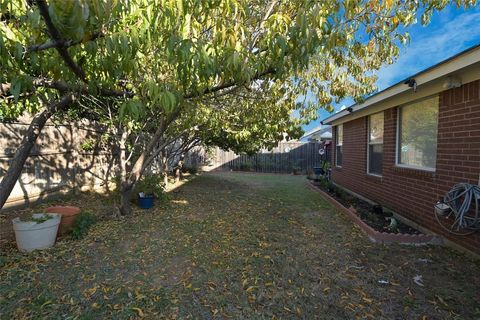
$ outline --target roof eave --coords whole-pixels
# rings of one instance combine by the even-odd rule
[[[480,62],[480,43],[443,61],[413,75],[379,92],[374,94],[368,98],[361,104],[355,104],[321,121],[321,124],[332,125],[335,121],[350,115],[359,110],[363,110],[369,106],[391,98],[411,89],[408,85],[405,84],[406,80],[417,78],[425,78],[418,82],[417,80],[417,86],[424,85],[468,66]],[[441,68],[446,69],[442,72]]]

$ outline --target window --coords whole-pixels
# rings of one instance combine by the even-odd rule
[[[399,110],[397,144],[397,164],[428,170],[434,170],[436,165],[437,138],[439,97],[435,96],[421,101],[400,107]]]
[[[336,145],[335,143],[336,151],[336,165],[337,167],[341,167],[342,165],[342,155],[343,135],[343,124],[336,126]]]
[[[367,171],[369,174],[382,175],[383,161],[383,146],[384,124],[384,113],[380,112],[372,115],[368,117],[368,166]]]

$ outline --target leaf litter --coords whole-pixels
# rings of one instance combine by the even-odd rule
[[[315,193],[306,188],[304,178],[284,175],[259,175],[232,173],[215,173],[203,175],[177,189],[168,205],[160,205],[149,211],[136,210],[133,216],[122,219],[104,219],[92,227],[86,238],[76,241],[61,240],[53,249],[25,254],[17,252],[12,241],[3,241],[0,271],[0,318],[31,319],[58,317],[136,319],[146,318],[189,319],[204,318],[235,319],[239,318],[372,319],[410,318],[443,319],[455,317],[476,318],[480,313],[473,297],[479,297],[480,279],[477,273],[479,263],[448,249],[439,247],[410,247],[377,245],[370,243],[356,227]],[[90,199],[97,195],[87,194],[77,198],[76,203],[85,208],[97,202]],[[412,284],[412,279],[422,273],[428,281],[428,288]]]

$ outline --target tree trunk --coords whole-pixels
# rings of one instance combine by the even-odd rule
[[[120,205],[119,210],[122,215],[130,215],[132,212],[130,201],[132,192],[136,184],[140,179],[145,169],[144,160],[149,150],[144,150],[140,156],[135,163],[129,174],[125,175],[121,180],[121,186],[120,191],[121,201]]]
[[[131,194],[133,187],[127,179],[127,166],[126,143],[128,135],[127,130],[123,129],[120,136],[119,145],[120,150],[119,155],[119,162],[120,170],[119,174],[120,182],[119,188],[120,198],[120,204],[118,208],[121,215],[129,215],[132,211],[130,202]]]
[[[177,184],[181,179],[182,177],[183,164],[184,162],[184,158],[185,156],[183,152],[180,157],[180,159],[177,165],[176,174],[176,178],[175,180]]]
[[[164,151],[165,147],[170,143],[166,141],[162,141],[162,137],[165,131],[168,121],[160,121],[160,124],[155,133],[139,157],[135,162],[129,174],[122,181],[120,193],[121,197],[121,202],[119,210],[122,215],[129,215],[132,211],[130,203],[130,196],[136,184],[142,176],[145,170],[152,162],[156,158],[160,152]],[[169,120],[173,122],[173,119]]]
[[[120,191],[120,205],[119,210],[121,215],[129,215],[132,213],[131,202],[130,204],[131,196],[134,185],[129,183],[127,180],[124,184],[123,182]]]
[[[145,153],[148,151],[144,151],[136,162],[131,170],[130,174],[128,174],[123,178],[121,179],[121,183],[120,194],[121,200],[119,210],[122,215],[130,215],[132,212],[130,201],[131,194],[136,184],[140,179],[143,173],[144,169],[143,163],[145,158]]]
[[[125,180],[127,173],[127,157],[126,152],[127,154],[126,146],[128,135],[128,134],[127,130],[123,129],[122,132],[119,143],[119,156],[120,174],[119,172],[120,177],[120,181],[125,181]]]
[[[166,155],[166,151],[164,151],[160,154],[162,154],[161,159],[163,176],[165,187],[166,188],[168,188],[169,181],[168,180],[168,158]]]
[[[27,131],[24,135],[21,144],[17,149],[9,167],[6,173],[0,183],[0,209],[3,207],[11,193],[17,181],[21,174],[23,168],[32,148],[34,147],[36,140],[47,122],[56,112],[67,108],[74,99],[73,93],[62,97],[60,101],[50,104],[47,109],[37,114],[32,120]]]

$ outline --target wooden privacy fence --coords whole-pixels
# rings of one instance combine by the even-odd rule
[[[219,170],[230,170],[247,171],[271,173],[301,173],[305,174],[311,172],[313,167],[320,166],[323,159],[329,159],[330,149],[328,144],[324,155],[320,155],[319,150],[324,148],[324,142],[309,142],[305,143],[299,142],[281,142],[277,147],[269,151],[263,150],[252,156],[246,155],[238,155],[231,151],[227,151],[217,148],[213,165]]]
[[[107,185],[108,179],[112,177],[116,171],[117,165],[111,153],[101,149],[97,146],[103,131],[99,126],[84,121],[79,123],[55,125],[49,122],[42,131],[29,155],[21,174],[7,201],[5,208],[17,205],[28,204],[32,201],[40,200],[58,192],[64,192],[76,189],[94,189]],[[2,179],[11,162],[16,151],[28,126],[30,119],[26,117],[15,123],[0,123],[0,180]],[[84,144],[89,141],[93,142],[93,150],[85,150]]]

